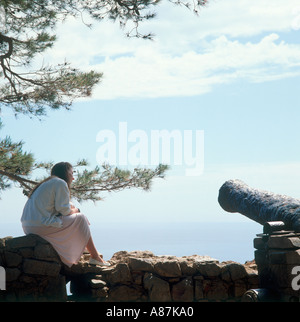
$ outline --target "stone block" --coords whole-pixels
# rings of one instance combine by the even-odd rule
[[[289,249],[300,248],[300,238],[298,237],[291,237],[279,236],[273,235],[275,236],[270,236],[268,242],[267,241],[267,246],[272,249]]]
[[[300,249],[298,250],[280,250],[282,251],[274,250],[270,250],[269,253],[269,263],[272,264],[289,264],[300,265]]]
[[[89,285],[92,287],[90,288],[94,288],[96,289],[105,287],[108,284],[105,281],[97,279],[91,279]]]
[[[134,284],[138,285],[142,285],[143,281],[143,276],[144,276],[143,272],[139,272],[135,271],[131,273],[132,277],[132,280]]]
[[[264,250],[266,246],[266,242],[263,238],[259,237],[258,238],[254,238],[253,243],[254,248],[260,250]]]
[[[108,289],[108,287],[104,287],[102,288],[92,289],[92,296],[95,300],[95,297],[97,302],[101,301],[105,301],[108,296],[109,287]]]
[[[60,269],[61,269],[61,265],[59,263],[55,262],[49,262],[31,259],[25,259],[23,263],[23,270],[25,274],[38,275],[45,275],[54,277],[59,275]]]
[[[178,260],[161,260],[163,261],[159,261],[154,264],[154,272],[163,277],[180,277],[182,274],[180,266]]]
[[[182,273],[182,275],[187,276],[191,276],[196,274],[197,273],[197,269],[194,265],[194,261],[191,261],[180,257],[179,262]]]
[[[231,280],[234,281],[240,279],[246,278],[248,276],[247,272],[245,268],[242,264],[236,263],[229,263],[231,264],[227,264],[226,266],[230,274]]]
[[[128,259],[128,263],[131,270],[134,271],[145,271],[152,272],[154,271],[153,264],[152,260],[147,258],[143,258],[129,257]]]
[[[4,254],[5,263],[6,267],[16,267],[20,264],[22,263],[22,256],[21,256],[16,253],[5,251]]]
[[[172,286],[172,297],[173,301],[178,302],[192,302],[194,299],[194,289],[192,277],[187,277],[178,283]]]
[[[5,269],[6,275],[6,282],[10,282],[15,281],[18,279],[21,274],[21,273],[20,269],[16,268],[7,268]]]
[[[118,263],[115,268],[111,273],[112,274],[107,275],[107,279],[109,283],[113,285],[116,284],[127,284],[131,282],[132,280],[130,269],[129,270],[128,264],[124,263]]]
[[[0,250],[0,266],[4,266],[5,265],[4,258],[4,251],[2,250]]]
[[[23,236],[10,239],[6,240],[6,245],[7,249],[16,249],[28,247],[33,247],[35,246],[37,242],[35,236],[33,235],[25,235],[27,236]]]
[[[47,260],[51,259],[52,261],[56,261],[60,262],[60,259],[53,247],[49,244],[39,244],[34,247],[34,257],[37,259],[42,259]]]
[[[197,262],[197,260],[194,264],[194,266],[196,269],[198,274],[209,277],[216,277],[220,275],[221,273],[221,267],[218,263],[214,262]]]
[[[204,299],[203,286],[203,280],[196,280],[194,281],[195,287],[195,300],[198,301],[202,300]]]
[[[0,238],[0,251],[3,247],[4,249],[6,245],[6,240],[14,238],[12,237],[3,237],[5,238]]]
[[[18,251],[19,254],[24,258],[33,258],[34,256],[34,249],[32,248],[20,248]]]
[[[210,300],[211,301],[220,301],[228,299],[228,292],[227,288],[223,282],[219,279],[214,279],[216,280],[211,280],[210,286],[207,292],[206,293],[206,299]]]
[[[108,295],[109,301],[118,302],[132,302],[140,300],[143,296],[144,295],[143,290],[140,286],[136,286],[130,285],[132,286],[126,285],[117,285],[109,290]]]
[[[255,262],[256,262],[258,269],[258,270],[263,269],[267,264],[268,266],[268,252],[265,250],[255,250],[254,254],[255,258]]]
[[[242,280],[236,280],[234,283],[234,296],[237,298],[244,296],[243,295],[247,290],[248,289],[246,283]]]
[[[221,270],[221,274],[220,276],[222,280],[226,282],[230,282],[232,281],[229,269],[227,265],[226,265],[222,267]]]
[[[67,300],[66,283],[65,276],[59,275],[55,277],[48,277],[47,279],[47,283],[43,291],[43,297],[47,297],[47,301],[61,302],[65,302]]]
[[[146,273],[144,277],[144,281],[143,281],[145,289],[148,291],[149,300],[152,302],[170,302],[171,298],[170,287],[168,282],[158,277],[151,273]]]

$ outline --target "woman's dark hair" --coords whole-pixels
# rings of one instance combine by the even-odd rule
[[[47,181],[51,179],[55,176],[58,177],[66,182],[69,188],[70,188],[70,183],[68,179],[68,172],[72,167],[72,165],[70,163],[66,162],[59,162],[52,167],[51,172],[51,176],[42,181],[33,188],[28,197],[30,198],[36,189],[42,184]]]
[[[70,183],[68,179],[68,172],[72,167],[72,165],[70,163],[66,162],[59,162],[52,167],[51,172],[51,176],[56,176],[64,180],[68,185],[68,187]]]

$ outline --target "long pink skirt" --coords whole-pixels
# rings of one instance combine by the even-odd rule
[[[63,224],[64,225],[60,228],[49,226],[40,226],[34,227],[23,226],[24,234],[34,234],[38,235],[50,243],[54,248],[60,257],[63,263],[70,267],[74,264],[78,263],[84,251],[89,239],[91,235],[89,227],[89,222],[85,216],[79,212],[75,214],[61,217]]]

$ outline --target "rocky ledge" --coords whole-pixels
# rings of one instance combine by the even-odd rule
[[[88,264],[89,254],[84,254],[78,264],[69,268],[63,264],[51,245],[41,238],[35,235],[29,235],[15,238],[9,237],[0,239],[0,264],[5,270],[5,290],[0,290],[0,301],[87,301],[110,302],[173,302],[226,301],[240,301],[243,294],[249,289],[258,287],[258,276],[256,264],[252,261],[242,264],[231,261],[221,262],[208,256],[201,256],[197,255],[178,257],[165,255],[157,256],[149,251],[121,251],[114,254],[110,261],[111,267],[96,267]],[[66,285],[69,281],[71,294],[67,294]]]

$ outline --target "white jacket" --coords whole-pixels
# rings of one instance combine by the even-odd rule
[[[62,227],[62,222],[60,215],[66,216],[70,214],[71,210],[70,199],[70,195],[67,183],[63,180],[57,177],[55,177],[41,184],[35,191],[25,204],[22,215],[21,220],[23,226],[45,226]]]

